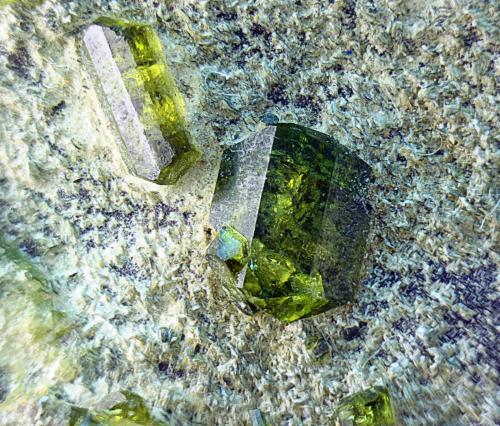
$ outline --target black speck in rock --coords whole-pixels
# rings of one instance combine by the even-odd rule
[[[170,365],[169,363],[165,362],[159,362],[158,365],[158,370],[161,372],[165,373],[169,371]]]
[[[51,111],[51,115],[55,115],[62,111],[66,106],[66,104],[64,100],[62,100],[56,105],[52,107]]]
[[[338,87],[338,95],[342,97],[347,99],[351,97],[353,94],[353,90],[348,86]]]
[[[237,13],[233,12],[220,12],[215,16],[219,19],[227,21],[233,21],[237,19],[238,17]]]
[[[360,336],[360,328],[356,326],[352,327],[350,327],[344,330],[343,336],[345,340],[350,341],[351,341]]]
[[[267,99],[275,103],[275,104],[288,105],[289,103],[288,95],[287,95],[285,86],[281,83],[276,83],[272,85],[267,93]]]
[[[5,401],[9,392],[8,387],[8,381],[5,373],[4,370],[0,369],[0,403],[4,401]]]
[[[396,158],[398,162],[405,164],[407,163],[407,162],[406,158],[402,155],[401,154],[397,154]]]
[[[11,53],[7,57],[8,62],[7,67],[13,71],[19,76],[26,79],[30,76],[29,72],[29,68],[33,65],[32,60],[25,46],[19,44],[16,49]]]
[[[267,40],[269,41],[272,36],[272,34],[270,30],[269,30],[265,27],[257,23],[254,23],[251,28],[251,31],[252,35],[257,36],[262,36]]]

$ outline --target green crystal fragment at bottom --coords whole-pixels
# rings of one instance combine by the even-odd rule
[[[69,426],[131,426],[135,425],[152,426],[166,426],[165,422],[155,420],[151,415],[143,399],[139,396],[131,392],[121,392],[126,400],[113,405],[110,409],[96,412],[80,407],[72,407],[69,422]]]
[[[319,311],[328,304],[328,300],[324,297],[322,278],[320,274],[309,275],[297,272],[293,262],[287,257],[267,249],[259,240],[255,239],[252,244],[251,262],[245,278],[244,292],[251,303],[256,306],[267,311],[274,316],[284,322],[291,322]]]
[[[383,387],[377,386],[354,394],[341,400],[337,408],[337,416],[341,426],[392,426],[396,424],[395,417],[393,413],[392,407],[388,390]]]

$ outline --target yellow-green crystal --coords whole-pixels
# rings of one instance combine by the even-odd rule
[[[160,40],[153,28],[147,25],[126,22],[121,20],[110,18],[100,18],[96,23],[110,28],[126,40],[135,61],[135,68],[124,70],[122,76],[126,88],[132,96],[139,91],[145,90],[147,97],[142,96],[144,103],[138,111],[140,120],[146,132],[158,127],[162,136],[173,150],[172,161],[161,168],[155,181],[160,184],[174,184],[194,164],[201,158],[201,152],[192,141],[186,127],[186,111],[183,98],[167,65]],[[115,60],[118,66],[126,60],[115,53]]]
[[[392,426],[396,424],[395,417],[393,413],[389,392],[386,388],[377,386],[354,394],[340,401],[337,410],[337,416],[341,426]]]

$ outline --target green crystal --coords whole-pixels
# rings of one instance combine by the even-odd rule
[[[30,324],[25,324],[30,334],[34,341],[42,341],[51,342],[57,340],[68,332],[73,326],[68,320],[64,313],[54,308],[51,293],[49,282],[45,276],[26,254],[13,244],[7,241],[4,237],[0,235],[0,260],[6,264],[11,263],[15,265],[15,270],[24,275],[25,280],[24,285],[20,286],[15,280],[9,280],[12,282],[4,282],[0,276],[0,286],[12,293],[19,292],[21,296],[18,297],[19,305],[26,304],[30,307],[29,317],[33,319]]]
[[[386,388],[377,386],[354,394],[340,401],[337,410],[337,416],[341,426],[391,426],[396,424],[395,417],[393,413],[389,392]]]
[[[152,417],[148,408],[141,397],[131,392],[121,392],[126,399],[114,405],[106,410],[94,411],[79,407],[72,407],[69,422],[69,426],[130,426],[134,425],[155,426],[162,426],[167,424],[161,421],[156,420]]]
[[[217,246],[216,251],[217,257],[225,263],[233,274],[237,274],[241,271],[248,261],[249,252],[248,241],[246,238],[233,228],[229,226],[225,226],[220,229],[215,242]]]
[[[168,68],[160,40],[152,27],[148,25],[133,23],[111,18],[101,18],[96,21],[99,26],[93,25],[87,30],[84,40],[99,77],[119,130],[125,143],[124,157],[126,162],[136,174],[161,184],[174,184],[201,156],[201,152],[192,142],[186,127],[186,113],[184,101]]]
[[[211,221],[214,226],[233,226],[251,242],[249,266],[241,272],[244,276],[243,292],[247,300],[254,308],[263,309],[284,322],[290,322],[319,313],[353,300],[358,288],[370,220],[366,193],[370,174],[369,166],[327,135],[293,124],[278,124],[229,149],[223,159],[212,207]],[[266,165],[268,160],[267,170],[258,169],[252,162]]]

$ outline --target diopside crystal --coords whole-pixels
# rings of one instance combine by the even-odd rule
[[[98,21],[98,25],[91,25],[85,32],[84,41],[124,144],[122,151],[125,162],[134,174],[161,184],[173,184],[201,157],[200,151],[191,141],[186,129],[184,101],[167,66],[160,41],[153,28],[147,25],[132,24],[113,19],[103,18]]]
[[[352,301],[357,290],[369,227],[369,209],[366,195],[370,173],[370,167],[327,135],[293,124],[277,124],[228,149],[223,158],[213,201],[210,221],[216,230],[229,225],[245,236],[251,245],[248,267],[242,269],[237,278],[243,294],[252,306],[263,309],[285,322],[291,322]]]
[[[338,424],[341,426],[392,426],[396,424],[388,391],[384,387],[377,386],[354,394],[341,400],[337,409]]]

